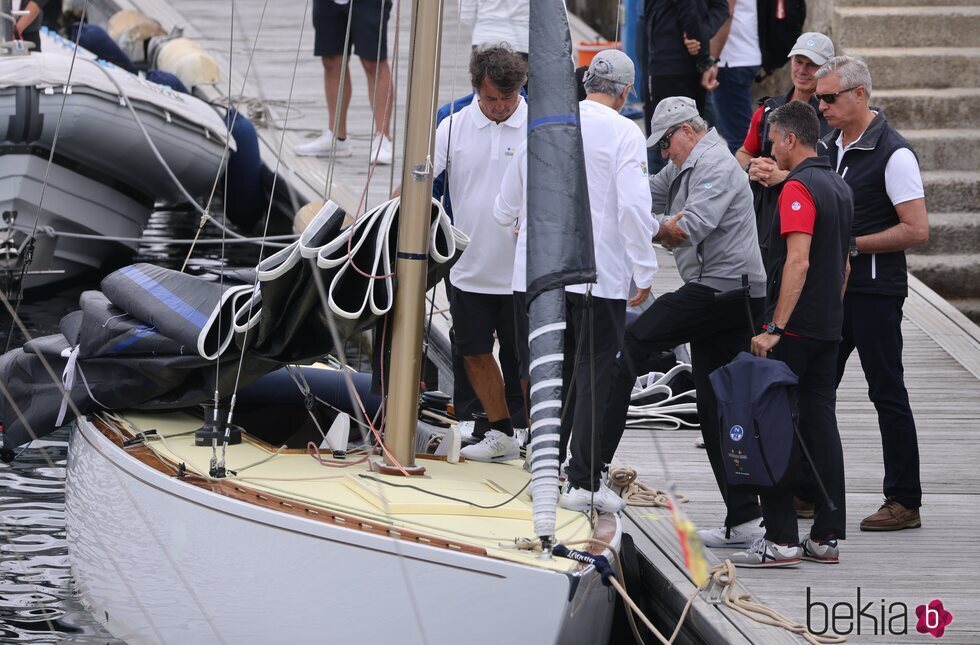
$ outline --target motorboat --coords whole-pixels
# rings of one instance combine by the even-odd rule
[[[26,289],[48,285],[109,265],[131,261],[155,203],[185,203],[209,194],[235,145],[223,118],[204,101],[149,81],[101,60],[53,33],[43,33],[43,52],[0,56],[0,117],[8,124],[0,142],[0,270],[16,276],[24,272]]]

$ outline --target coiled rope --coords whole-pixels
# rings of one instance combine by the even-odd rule
[[[667,492],[650,486],[638,481],[638,476],[635,469],[627,467],[611,467],[609,473],[609,481],[612,486],[617,487],[621,490],[620,495],[629,506],[670,508],[670,498]],[[688,499],[685,495],[675,494],[674,499],[679,503],[687,503]]]

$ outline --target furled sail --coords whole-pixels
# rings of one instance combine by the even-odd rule
[[[60,333],[35,339],[0,357],[0,412],[4,450],[9,451],[72,420],[76,410],[83,414],[98,409],[170,409],[190,407],[211,399],[216,390],[224,397],[284,364],[316,362],[334,346],[321,318],[323,309],[314,282],[314,271],[328,287],[328,309],[348,335],[371,326],[391,308],[392,274],[399,203],[397,199],[382,204],[344,228],[345,212],[329,201],[299,240],[258,264],[253,283],[234,284],[227,278],[223,284],[147,264],[130,265],[104,278],[101,291],[85,291],[80,298],[80,310],[66,315],[59,324]],[[468,242],[467,237],[452,227],[440,204],[432,200],[427,281],[431,287],[445,276]],[[61,394],[64,387],[73,405]],[[55,382],[46,363],[61,382]]]
[[[543,539],[554,536],[559,474],[559,433],[562,399],[562,363],[565,308],[564,286],[596,281],[591,219],[579,119],[576,83],[571,55],[571,43],[564,3],[560,0],[533,0],[530,14],[530,89],[528,128],[527,212],[527,299],[529,304],[531,451],[532,489],[535,533]]]

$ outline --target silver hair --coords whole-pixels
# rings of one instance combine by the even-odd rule
[[[868,66],[862,59],[849,55],[841,55],[830,59],[814,74],[818,80],[831,73],[836,73],[841,81],[842,88],[863,86],[866,94],[870,96],[872,89],[872,80]]]
[[[708,128],[708,124],[701,116],[697,116],[687,121],[686,121],[692,128],[696,133],[705,132]]]
[[[628,86],[628,85],[586,73],[584,80],[584,86],[587,93],[594,94],[605,94],[615,98],[621,95]]]

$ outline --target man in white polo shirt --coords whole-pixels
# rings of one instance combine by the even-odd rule
[[[634,84],[634,65],[628,56],[619,50],[603,50],[593,60],[583,79],[587,96],[579,108],[596,258],[597,284],[566,287],[566,369],[575,364],[575,406],[565,414],[572,414],[567,481],[559,503],[566,509],[585,510],[591,506],[607,512],[622,510],[624,502],[599,481],[603,464],[600,451],[601,411],[609,395],[625,328],[625,315],[631,277],[638,289],[628,304],[636,307],[647,299],[658,264],[652,244],[654,225],[648,181],[645,137],[637,124],[619,114]]]
[[[496,224],[492,212],[503,174],[518,148],[526,139],[527,106],[519,91],[527,78],[527,64],[521,56],[505,45],[474,50],[470,63],[470,76],[475,95],[471,103],[440,123],[436,135],[433,176],[447,170],[447,182],[452,192],[454,224],[472,240],[450,273],[454,349],[463,359],[467,376],[487,415],[490,426],[482,441],[461,450],[465,458],[480,461],[500,461],[518,458],[519,452],[505,398],[503,376],[492,354],[495,332],[504,351],[513,351],[514,321],[511,281],[515,249],[515,235]]]

